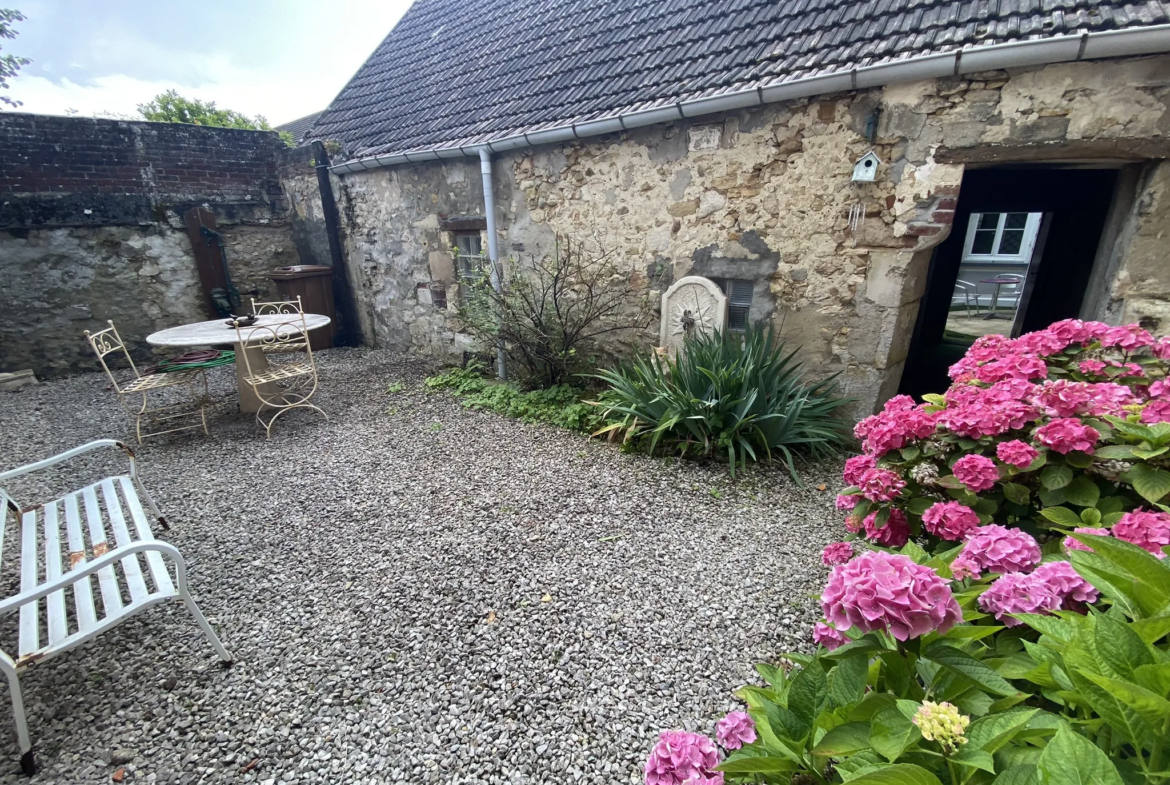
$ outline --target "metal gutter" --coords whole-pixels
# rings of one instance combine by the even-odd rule
[[[492,171],[491,153],[486,148],[480,148],[478,154],[481,164],[481,174],[490,270],[489,274],[490,284],[497,294],[502,294],[502,284],[500,272]],[[497,362],[497,377],[502,380],[507,380],[506,349],[505,342],[502,336],[497,338],[496,346]],[[497,319],[501,318],[497,311]]]
[[[434,147],[366,157],[332,166],[331,171],[341,174],[408,163],[481,155],[480,151],[503,152],[601,135],[682,119],[811,96],[968,73],[1045,64],[1170,52],[1170,24],[1120,30],[1093,32],[967,48],[946,53],[925,55],[888,63],[813,76],[674,103],[650,109],[625,112],[606,119],[568,124],[471,145]]]

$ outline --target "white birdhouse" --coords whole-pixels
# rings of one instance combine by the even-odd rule
[[[852,181],[857,182],[870,182],[874,181],[877,169],[881,162],[874,152],[870,151],[856,161],[852,176]]]

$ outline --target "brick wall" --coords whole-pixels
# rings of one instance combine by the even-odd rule
[[[82,338],[82,331],[102,329],[111,318],[139,358],[152,356],[144,337],[157,330],[209,318],[183,216],[191,206],[206,205],[214,214],[227,251],[228,265],[234,282],[244,296],[275,297],[268,275],[272,268],[300,263],[292,225],[299,219],[283,193],[278,160],[286,149],[275,133],[171,124],[0,113],[0,304],[0,372],[31,368],[41,377],[95,368],[94,356]]]
[[[186,205],[206,202],[267,205],[277,210],[281,195],[276,156],[284,146],[275,132],[251,131],[189,125],[2,113],[0,122],[0,228],[131,225],[155,221],[155,205]]]

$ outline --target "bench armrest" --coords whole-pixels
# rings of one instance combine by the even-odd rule
[[[121,441],[110,439],[103,439],[88,443],[43,460],[0,473],[0,484],[12,478],[41,470],[99,448],[114,447],[122,450],[127,454],[130,464],[130,477],[136,477],[136,458],[131,448]]]
[[[185,584],[185,564],[178,550],[168,543],[156,540],[137,541],[129,545],[111,550],[101,556],[88,561],[84,565],[67,572],[55,579],[39,585],[32,590],[7,597],[0,601],[0,616],[10,613],[31,602],[39,600],[129,556],[144,552],[157,552],[174,560],[180,585]]]

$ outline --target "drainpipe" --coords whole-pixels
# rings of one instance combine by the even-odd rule
[[[502,294],[502,284],[500,270],[496,229],[496,220],[493,189],[491,152],[486,148],[479,148],[483,189],[484,209],[488,239],[488,252],[490,264],[490,283],[497,295]],[[497,338],[496,352],[497,358],[497,375],[500,380],[507,380],[506,356],[503,336]]]
[[[350,285],[339,232],[339,215],[329,175],[330,160],[323,143],[318,139],[312,143],[312,151],[318,182],[319,192],[333,271],[332,282],[335,298],[344,316],[344,331],[340,333],[338,344],[349,346],[359,346],[362,342],[361,326],[353,291]]]

